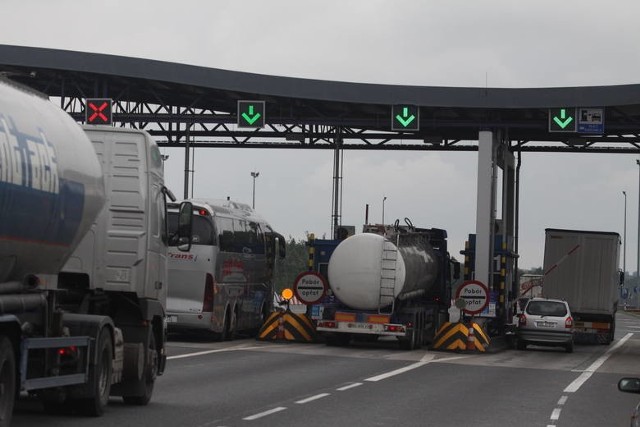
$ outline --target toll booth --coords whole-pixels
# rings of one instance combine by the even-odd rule
[[[489,290],[490,302],[482,312],[475,317],[486,318],[487,329],[491,336],[503,335],[507,324],[511,322],[512,305],[518,296],[518,285],[514,268],[517,254],[507,249],[509,246],[502,235],[494,235],[493,251],[490,280],[486,285]],[[463,277],[465,281],[476,279],[475,272],[476,235],[471,233],[465,243],[465,250],[460,252],[464,257],[464,264]]]

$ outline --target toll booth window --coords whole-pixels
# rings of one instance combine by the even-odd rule
[[[318,263],[318,271],[324,278],[328,277],[328,263]]]

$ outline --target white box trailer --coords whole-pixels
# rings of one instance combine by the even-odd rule
[[[576,335],[586,334],[596,337],[599,342],[609,344],[613,339],[615,331],[615,314],[617,309],[619,286],[621,282],[621,273],[619,263],[621,239],[618,233],[612,232],[546,229],[545,234],[543,297],[563,299],[568,302],[573,315]]]

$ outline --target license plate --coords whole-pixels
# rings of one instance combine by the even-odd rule
[[[372,329],[372,325],[371,324],[363,323],[348,323],[348,327],[350,328],[359,329]]]
[[[166,316],[166,322],[169,323],[176,323],[178,319],[177,316],[173,315],[168,315],[170,316]]]
[[[556,322],[542,321],[538,321],[537,324],[537,326],[542,327],[554,327],[556,326]]]

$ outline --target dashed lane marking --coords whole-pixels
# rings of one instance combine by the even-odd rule
[[[295,402],[297,404],[303,404],[320,399],[326,397],[330,395],[330,393],[320,393],[320,394],[303,399]]]
[[[243,418],[243,420],[252,421],[272,414],[283,411],[287,409],[286,407],[276,407],[276,408],[256,414]]]

